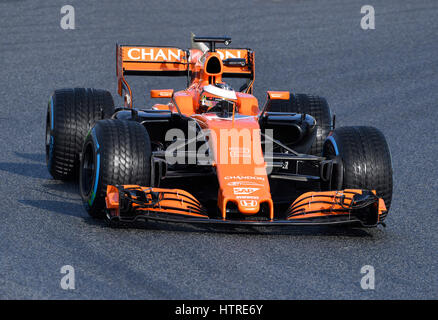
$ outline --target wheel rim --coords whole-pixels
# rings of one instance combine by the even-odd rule
[[[88,195],[91,193],[92,186],[95,173],[95,163],[93,145],[89,142],[86,146],[84,151],[82,164],[81,171],[81,187],[83,194]]]

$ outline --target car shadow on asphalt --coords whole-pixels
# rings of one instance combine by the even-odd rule
[[[14,152],[16,156],[17,156],[23,159],[30,160],[37,162],[40,162],[45,164],[46,160],[45,155],[44,153],[30,153]]]
[[[78,218],[84,218],[84,209],[82,204],[78,203],[64,201],[48,200],[18,200],[19,203],[49,212],[71,216]]]
[[[273,235],[296,236],[333,236],[356,237],[373,237],[373,234],[368,230],[361,228],[352,228],[336,226],[297,226],[269,227],[241,227],[219,226],[202,226],[179,223],[155,222],[138,222],[121,225],[113,226],[112,227],[102,221],[102,225],[104,225],[114,229],[133,229],[158,232],[163,231],[176,232],[199,233],[231,234],[252,235]]]
[[[45,159],[45,155],[42,153],[27,153],[15,152],[15,155],[18,157],[26,160],[36,162],[34,163],[6,162],[0,162],[0,171],[3,171],[27,177],[42,179],[46,179],[50,176],[47,170]]]
[[[50,194],[59,196],[60,193],[65,193],[79,197],[79,187],[77,182],[73,181],[65,181],[59,182],[52,180],[49,181],[52,183],[44,183],[40,186],[47,190],[45,192]]]
[[[79,195],[78,183],[74,181],[57,181],[51,178],[50,174],[48,172],[44,153],[29,153],[15,152],[15,155],[23,159],[41,163],[40,164],[18,163],[0,163],[0,170],[1,170],[29,177],[45,179],[48,182],[41,184],[44,192],[54,196],[65,198],[67,198],[59,194],[64,193],[75,195]]]
[[[44,179],[48,178],[48,173],[45,164],[29,163],[6,162],[0,162],[0,171],[4,171],[10,173],[33,178]]]

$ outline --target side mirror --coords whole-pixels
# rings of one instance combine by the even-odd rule
[[[288,91],[267,91],[268,99],[271,100],[289,100],[290,98],[290,92]]]
[[[229,67],[236,66],[245,67],[246,65],[246,59],[242,58],[229,58],[222,61],[225,66],[231,66]]]
[[[151,90],[150,93],[151,98],[172,98],[174,91],[173,89],[159,89],[157,90]]]

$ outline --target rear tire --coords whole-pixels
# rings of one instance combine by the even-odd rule
[[[275,112],[305,113],[316,119],[316,129],[317,131],[315,140],[312,145],[309,154],[320,156],[322,151],[324,142],[330,131],[334,129],[333,117],[332,112],[325,98],[317,96],[304,94],[292,94],[291,92],[289,100],[273,100],[269,101],[270,105],[268,111]]]
[[[332,176],[332,182],[331,187],[323,186],[323,189],[359,189],[376,190],[378,196],[382,197],[388,210],[391,205],[393,184],[392,163],[390,151],[385,138],[381,131],[373,127],[359,126],[352,127],[342,127],[337,129],[329,136],[325,142],[323,150],[323,156],[329,159],[333,159],[337,157],[341,160],[343,169],[340,175],[335,169]]]
[[[54,179],[65,180],[76,179],[79,171],[79,154],[82,149],[84,139],[88,132],[97,120],[110,118],[114,112],[114,104],[112,96],[108,91],[93,89],[76,88],[74,89],[66,89],[56,90],[51,97],[49,101],[46,120],[46,162],[50,173]]]
[[[151,145],[148,133],[144,126],[137,122],[111,119],[98,121],[86,138],[83,147],[80,168],[80,192],[86,208],[91,217],[100,218],[105,216],[105,200],[107,185],[124,185],[129,184],[145,186],[150,186],[151,154]]]

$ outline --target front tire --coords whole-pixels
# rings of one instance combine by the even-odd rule
[[[381,131],[373,127],[361,126],[353,126],[335,129],[325,142],[323,150],[323,156],[329,159],[336,159],[341,162],[341,166],[335,166],[332,176],[332,181],[331,186],[323,185],[323,189],[359,189],[376,190],[377,195],[383,199],[388,210],[390,209],[392,199],[393,179],[392,161],[389,148],[385,138]],[[342,172],[336,172],[341,168]]]
[[[80,166],[80,192],[86,208],[88,212],[92,217],[101,218],[105,216],[105,202],[106,190],[108,185],[124,185],[128,184],[146,186],[150,186],[151,154],[151,145],[148,133],[144,126],[137,122],[110,119],[98,121],[89,133],[85,140],[83,148]]]

